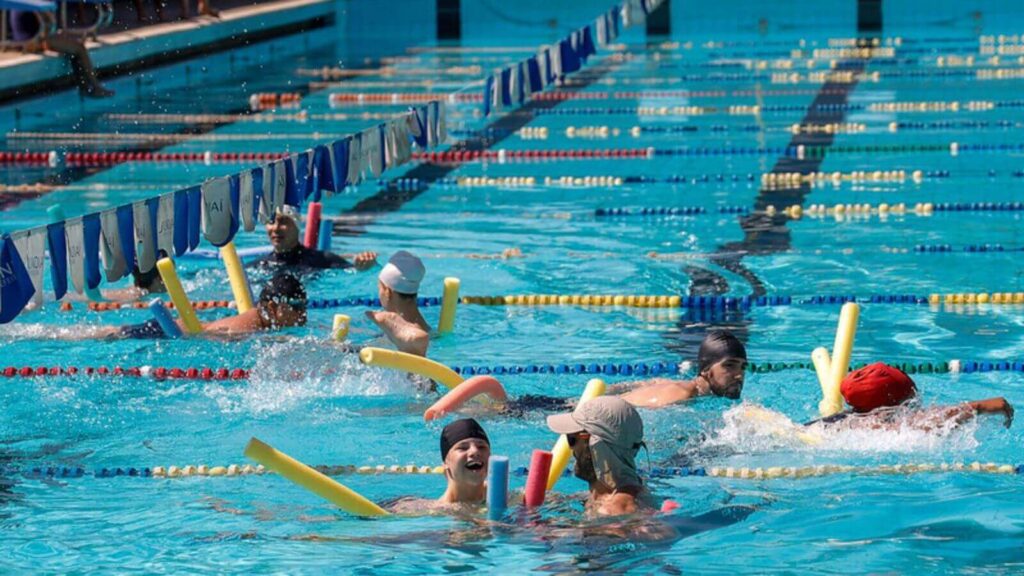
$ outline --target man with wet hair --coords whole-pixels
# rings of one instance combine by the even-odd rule
[[[565,435],[575,459],[574,476],[588,483],[589,493],[586,507],[589,516],[614,516],[633,513],[644,507],[649,507],[647,491],[638,473],[635,458],[643,442],[643,422],[635,408],[619,397],[602,396],[579,405],[571,412],[547,416],[548,427],[554,432]]]
[[[693,380],[677,380],[662,378],[619,384],[611,387],[609,394],[615,394],[637,407],[658,408],[690,400],[698,397],[711,395],[739,400],[742,391],[747,363],[747,355],[744,345],[730,332],[723,330],[714,330],[707,333],[698,350],[698,374]]]
[[[344,256],[329,252],[305,247],[299,240],[299,214],[297,208],[287,205],[277,211],[273,220],[265,224],[268,237],[274,252],[257,262],[258,267],[285,267],[299,270],[344,269],[353,268],[359,271],[365,271],[376,265],[377,253],[368,251]]]

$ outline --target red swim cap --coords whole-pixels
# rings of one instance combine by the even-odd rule
[[[898,405],[915,395],[916,389],[914,382],[907,374],[897,368],[878,362],[849,373],[842,381],[840,391],[847,403],[857,412],[868,412],[877,408]]]

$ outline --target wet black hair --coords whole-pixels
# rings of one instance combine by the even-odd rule
[[[307,294],[301,282],[294,276],[287,273],[281,273],[274,276],[263,288],[258,299],[260,303],[277,302],[285,302],[292,303],[300,301],[304,305],[307,299]]]
[[[698,370],[703,372],[719,361],[728,358],[741,358],[745,360],[747,356],[744,345],[731,332],[724,330],[715,330],[707,333],[700,346],[698,354]]]
[[[454,445],[463,440],[471,438],[480,439],[490,444],[489,439],[484,430],[476,420],[471,418],[467,418],[454,421],[448,424],[442,431],[440,441],[441,459],[444,461],[448,453]]]
[[[137,264],[133,268],[131,272],[133,279],[133,284],[137,287],[145,290],[148,292],[152,291],[152,287],[155,282],[161,278],[158,269],[155,265],[148,272],[141,272]],[[157,260],[167,257],[167,252],[162,249],[158,251]]]

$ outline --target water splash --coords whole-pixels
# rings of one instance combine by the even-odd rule
[[[251,351],[257,359],[247,384],[212,385],[206,391],[222,412],[261,415],[286,413],[326,400],[344,397],[382,397],[398,395],[409,398],[417,393],[415,385],[400,372],[372,369],[362,365],[356,355],[342,351],[320,338],[312,337],[260,344]]]
[[[979,444],[975,437],[977,425],[975,419],[959,425],[952,422],[932,422],[924,427],[914,415],[919,413],[913,408],[903,410],[886,419],[854,417],[829,425],[819,423],[809,426],[794,422],[783,414],[752,404],[744,403],[730,409],[723,414],[724,426],[703,443],[701,450],[720,451],[724,449],[739,453],[759,453],[783,450],[820,453],[862,454],[918,453],[929,454],[974,450]]]

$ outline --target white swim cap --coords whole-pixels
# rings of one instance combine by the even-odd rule
[[[407,251],[401,250],[394,254],[380,272],[379,279],[384,285],[401,294],[418,294],[419,286],[425,274],[425,268],[422,262],[418,257]]]

